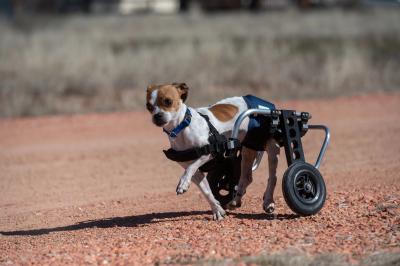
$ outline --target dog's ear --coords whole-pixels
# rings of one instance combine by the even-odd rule
[[[177,88],[181,98],[183,102],[185,102],[188,96],[188,92],[189,88],[186,84],[187,83],[172,83],[173,86]]]
[[[150,84],[149,86],[148,84],[146,91],[148,94],[152,92],[155,88],[156,87],[158,86],[154,84]]]

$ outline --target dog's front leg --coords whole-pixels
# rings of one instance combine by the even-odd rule
[[[190,185],[193,176],[199,168],[200,167],[208,161],[209,161],[211,156],[209,155],[204,155],[199,158],[192,163],[186,168],[184,173],[180,179],[178,185],[176,189],[177,194],[182,194],[187,191]]]
[[[216,200],[212,192],[207,179],[203,173],[199,171],[198,171],[194,174],[193,179],[193,181],[199,188],[202,192],[206,199],[210,205],[213,213],[213,219],[216,220],[222,220],[226,214],[225,210],[221,207],[220,202]]]

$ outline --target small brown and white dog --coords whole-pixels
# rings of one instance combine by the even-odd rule
[[[175,135],[169,134],[169,139],[172,149],[180,151],[196,147],[200,147],[208,144],[209,132],[209,127],[206,120],[198,113],[200,113],[208,116],[211,123],[220,133],[225,135],[229,138],[236,120],[240,114],[249,108],[243,97],[233,97],[224,99],[211,106],[194,109],[186,105],[185,102],[188,96],[188,86],[184,83],[173,83],[162,85],[151,85],[147,87],[146,107],[152,116],[152,122],[159,127],[163,127],[165,132],[170,132],[179,127],[189,110],[191,114],[191,121]],[[220,204],[214,197],[204,173],[198,169],[213,158],[210,154],[191,161],[178,163],[185,169],[179,181],[176,190],[177,194],[181,194],[187,191],[192,180],[198,186],[206,198],[211,207],[214,220],[221,220],[225,215],[225,211]],[[266,141],[263,149],[268,153],[269,173],[269,177],[267,187],[264,194],[263,207],[266,212],[272,213],[275,207],[273,196],[277,178],[276,173],[280,148],[276,141],[272,138]],[[252,166],[258,152],[243,145],[242,150],[241,173],[237,194],[227,207],[233,209],[241,206],[241,201],[247,187],[252,181]],[[247,117],[242,124],[239,133],[239,140],[242,141],[246,135],[249,122]]]

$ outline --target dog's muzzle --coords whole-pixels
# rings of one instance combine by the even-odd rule
[[[154,124],[158,126],[162,126],[166,124],[167,122],[164,117],[161,113],[156,113],[158,114],[153,115],[153,119],[152,119]]]

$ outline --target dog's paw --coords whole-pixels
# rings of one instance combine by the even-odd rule
[[[213,220],[217,220],[218,221],[223,220],[226,214],[225,210],[219,205],[218,205],[212,210],[213,212]]]
[[[186,180],[183,180],[181,179],[176,189],[176,193],[179,194],[177,195],[185,193],[189,188],[190,184],[190,182]]]
[[[269,214],[272,214],[273,213],[275,209],[275,205],[274,201],[264,201],[263,206],[264,211]]]

